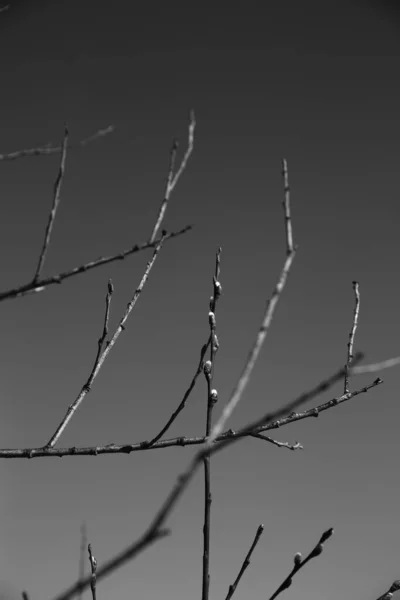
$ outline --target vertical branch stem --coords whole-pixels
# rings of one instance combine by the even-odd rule
[[[355,304],[353,318],[353,322],[352,327],[349,334],[349,340],[347,346],[348,350],[347,355],[347,361],[345,366],[344,387],[344,394],[347,394],[349,391],[349,381],[350,367],[354,357],[353,352],[354,338],[358,323],[360,302],[359,284],[357,281],[353,281],[352,283],[355,296]]]
[[[92,600],[96,600],[96,590],[97,568],[97,561],[95,557],[94,557],[92,553],[91,544],[89,544],[88,547],[89,558],[91,567],[91,580],[90,585],[92,593]]]
[[[216,261],[215,274],[213,278],[213,294],[210,299],[210,306],[209,319],[211,343],[210,348],[210,358],[204,365],[204,372],[207,383],[207,403],[206,426],[206,438],[210,435],[211,429],[213,408],[218,399],[217,391],[213,387],[214,364],[215,358],[219,345],[216,333],[216,325],[215,314],[216,304],[221,292],[221,285],[219,281],[221,248],[219,248],[216,257]],[[212,497],[211,490],[211,479],[210,456],[205,456],[203,460],[204,468],[204,481],[205,483],[203,539],[203,562],[202,585],[202,600],[208,600],[209,596],[209,585],[210,581],[209,564],[210,540],[210,521]]]

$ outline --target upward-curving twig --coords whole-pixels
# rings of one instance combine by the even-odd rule
[[[275,309],[285,285],[287,277],[295,256],[296,250],[293,243],[293,239],[290,206],[290,191],[288,177],[287,162],[283,158],[282,165],[282,171],[284,187],[284,197],[283,204],[285,224],[286,246],[286,258],[281,272],[278,281],[272,294],[266,305],[265,312],[253,346],[250,351],[242,372],[237,382],[229,400],[225,406],[219,419],[212,430],[208,440],[210,446],[220,434],[239,401],[250,379],[251,374],[255,365],[268,332],[274,313]]]
[[[78,408],[87,394],[91,389],[92,383],[98,374],[108,355],[115,344],[121,332],[125,330],[125,324],[139,297],[147,280],[164,240],[164,234],[163,236],[155,249],[151,260],[147,263],[145,271],[138,286],[135,291],[126,309],[112,338],[104,345],[105,338],[107,334],[107,326],[108,322],[109,306],[113,289],[111,280],[108,285],[108,291],[106,301],[106,312],[103,333],[98,342],[98,350],[94,365],[88,379],[77,397],[68,408],[66,413],[58,427],[45,446],[45,448],[52,448],[57,442]]]

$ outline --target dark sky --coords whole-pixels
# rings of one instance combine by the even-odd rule
[[[60,446],[138,442],[155,434],[176,407],[195,370],[201,346],[208,337],[208,307],[216,248],[222,245],[221,280],[224,292],[216,315],[220,347],[214,380],[220,397],[216,415],[227,400],[256,333],[264,307],[285,257],[280,158],[287,157],[292,191],[293,228],[299,251],[251,382],[229,425],[235,428],[307,390],[344,363],[353,307],[352,280],[360,281],[361,307],[355,346],[372,362],[399,355],[399,186],[400,24],[395,3],[343,1],[266,3],[263,9],[248,4],[242,10],[211,5],[75,1],[65,2],[10,2],[10,10],[0,13],[0,154],[61,140],[67,120],[73,143],[113,123],[115,133],[88,146],[69,150],[62,198],[44,271],[51,275],[102,255],[113,254],[149,237],[163,193],[172,138],[179,136],[181,157],[186,144],[188,110],[194,107],[197,120],[194,153],[173,195],[164,224],[171,231],[193,222],[194,230],[164,247],[125,332],[113,350],[90,393],[60,440]],[[212,461],[211,598],[225,597],[261,521],[266,531],[238,591],[249,600],[270,596],[289,571],[295,551],[308,552],[328,526],[336,529],[323,554],[296,578],[287,598],[377,598],[399,577],[398,478],[398,368],[382,373],[384,385],[333,410],[275,432],[277,440],[303,443],[303,451],[291,452],[254,439],[241,442]],[[189,447],[119,456],[1,461],[0,577],[4,597],[13,598],[26,588],[32,600],[53,597],[78,576],[80,525],[85,521],[96,558],[100,564],[141,534],[194,451]],[[1,448],[43,446],[89,374],[101,330],[108,277],[115,285],[110,325],[113,332],[150,256],[142,254],[65,282],[44,292],[1,304]],[[173,534],[99,585],[99,597],[180,600],[200,593],[203,481],[198,476],[169,521]],[[2,289],[31,279],[37,261],[59,162],[58,155],[0,162]],[[201,378],[189,404],[166,437],[204,433],[206,388]],[[369,383],[375,375],[354,380],[355,388]]]

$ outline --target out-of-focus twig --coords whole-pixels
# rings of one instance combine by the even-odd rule
[[[50,144],[46,144],[48,145],[20,150],[9,153],[0,154],[0,161],[6,161],[17,160],[15,159],[31,156],[50,155],[62,152],[62,146],[53,146]],[[115,130],[115,126],[111,125],[99,130],[90,136],[82,140],[76,144],[70,144],[68,147],[68,151],[73,150],[80,146],[85,146],[89,143],[107,135]]]
[[[22,599],[25,600],[29,600],[29,596],[27,592],[26,591],[22,591]]]
[[[377,599],[378,600],[390,600],[393,598],[393,594],[400,590],[400,580],[395,580],[392,584],[388,591]]]
[[[171,150],[169,168],[164,196],[150,239],[153,242],[161,226],[168,204],[170,196],[177,184],[180,177],[185,169],[190,156],[193,150],[194,140],[194,133],[196,124],[194,111],[192,109],[189,116],[188,143],[187,149],[180,166],[174,176],[174,171],[176,156],[178,148],[178,141],[174,140]]]
[[[225,600],[230,600],[234,593],[237,587],[239,582],[243,575],[246,569],[249,565],[251,556],[262,534],[264,529],[264,525],[260,524],[257,530],[255,537],[238,574],[233,584],[229,586],[229,590]]]
[[[155,541],[169,533],[164,527],[165,522],[202,464],[205,456],[213,454],[224,449],[229,445],[238,441],[241,437],[215,442],[211,447],[207,442],[196,454],[185,471],[181,474],[148,528],[140,538],[97,569],[97,581],[107,576],[127,562],[133,559]],[[266,415],[256,423],[261,423],[265,425],[274,420],[279,418],[294,408],[325,391],[344,377],[344,368],[340,368],[335,374],[323,381],[311,390],[302,394],[297,398],[279,409]],[[90,585],[91,578],[87,576],[84,580],[78,581],[65,591],[53,600],[70,600]],[[252,424],[239,431],[245,432],[247,436],[255,426]],[[353,364],[359,361],[362,355],[355,355]]]
[[[288,177],[287,162],[283,158],[282,165],[282,171],[284,187],[284,197],[283,204],[285,224],[286,246],[286,258],[277,283],[271,297],[267,303],[261,325],[259,329],[253,346],[250,351],[243,370],[229,400],[225,406],[221,415],[211,432],[208,443],[211,445],[222,431],[226,423],[240,400],[247,385],[256,362],[268,332],[274,313],[275,309],[285,285],[287,277],[295,256],[296,250],[293,243],[293,239],[290,206],[290,191]]]
[[[36,282],[31,281],[27,283],[0,293],[0,301],[14,298],[26,295],[30,293],[36,293],[45,290],[48,286],[56,284],[61,284],[63,280],[80,274],[97,267],[116,261],[125,259],[128,256],[149,248],[155,248],[160,242],[161,238],[151,242],[147,242],[135,245],[126,250],[108,257],[101,257],[89,262],[64,272],[40,279]],[[164,241],[174,238],[183,234],[192,229],[191,224],[176,232],[168,233],[164,236]]]
[[[400,356],[392,358],[379,362],[366,365],[360,365],[350,368],[350,375],[359,375],[361,374],[375,372],[394,367],[400,364]]]
[[[218,394],[217,390],[213,388],[213,383],[215,360],[219,345],[216,330],[216,319],[215,314],[217,302],[222,292],[222,287],[219,280],[220,270],[220,262],[221,248],[219,248],[216,255],[215,274],[213,278],[213,293],[210,299],[209,321],[211,342],[210,349],[210,358],[204,365],[203,370],[207,384],[207,399],[206,422],[205,434],[206,438],[210,435],[211,429],[213,408],[218,400]],[[212,499],[211,488],[211,475],[210,456],[205,456],[203,461],[204,467],[204,514],[203,537],[202,590],[202,600],[208,600],[209,596],[210,573],[209,569],[210,559],[210,524]]]
[[[0,13],[3,12],[7,11],[10,7],[10,5],[8,4],[6,5],[5,5],[1,7],[0,8]],[[23,593],[24,595],[24,592]]]
[[[53,198],[53,204],[49,216],[44,238],[43,244],[35,274],[33,278],[33,283],[37,285],[43,266],[50,241],[52,230],[60,200],[60,196],[61,188],[65,171],[66,157],[69,133],[67,127],[65,127],[64,137],[62,145],[62,149],[61,160],[57,177],[54,185]]]
[[[333,532],[333,527],[323,533],[319,541],[305,559],[302,559],[301,553],[296,553],[294,557],[294,565],[290,573],[268,600],[273,600],[283,591],[287,589],[291,586],[293,577],[298,571],[304,567],[307,562],[321,554],[323,550],[323,544],[332,536]]]
[[[344,386],[344,394],[349,393],[349,371],[353,357],[353,349],[355,333],[357,328],[358,323],[360,302],[359,284],[356,280],[352,283],[355,296],[355,303],[352,326],[349,335],[349,340],[347,346],[348,349],[347,354],[347,360],[345,369]]]
[[[200,445],[206,442],[205,436],[190,437],[182,436],[170,439],[161,440],[150,447],[148,441],[129,444],[111,444],[88,447],[48,448],[0,449],[0,458],[31,458],[77,456],[96,456],[104,454],[124,454],[151,449],[157,450],[172,447],[182,447],[192,445]],[[368,391],[384,382],[379,378],[370,384],[360,389],[330,400],[315,407],[299,413],[293,412],[287,416],[272,421],[261,426],[249,433],[243,434],[241,430],[235,431],[230,429],[221,434],[215,441],[220,442],[228,439],[248,436],[257,437],[261,432],[279,428],[294,422],[307,418],[316,418],[321,413]]]
[[[92,594],[92,600],[96,600],[96,579],[97,565],[97,561],[95,557],[94,557],[92,553],[91,544],[88,544],[88,548],[89,558],[91,569],[91,581],[90,585]]]
[[[107,331],[110,300],[113,292],[113,288],[111,280],[108,285],[108,292],[106,298],[106,310],[103,333],[98,343],[98,350],[94,365],[88,379],[82,388],[78,396],[68,408],[64,417],[45,447],[54,447],[65,429],[88,392],[90,392],[91,387],[94,380],[98,374],[108,355],[115,344],[121,332],[125,330],[125,324],[139,297],[148,278],[164,240],[166,234],[164,234],[154,251],[152,258],[147,264],[145,271],[139,284],[127,306],[125,313],[121,319],[115,332],[110,340],[103,347]]]

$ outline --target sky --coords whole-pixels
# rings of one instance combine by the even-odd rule
[[[228,425],[235,429],[312,387],[344,364],[354,305],[352,280],[360,284],[360,317],[354,345],[370,363],[399,355],[399,183],[400,19],[395,3],[303,0],[240,9],[218,5],[134,5],[128,1],[11,2],[8,11],[0,13],[0,154],[60,141],[67,121],[72,145],[100,129],[114,124],[114,133],[67,154],[65,179],[44,272],[48,276],[149,239],[163,195],[172,139],[180,138],[179,159],[187,146],[188,111],[194,108],[197,121],[193,154],[171,198],[163,225],[169,232],[193,223],[193,230],[165,244],[129,321],[88,395],[57,444],[62,447],[140,442],[156,435],[178,404],[196,369],[201,347],[208,338],[208,306],[217,247],[222,246],[220,279],[223,290],[215,318],[220,343],[213,380],[219,396],[214,415],[218,417],[240,373],[285,257],[281,158],[288,160],[294,237],[299,249],[250,384]],[[225,598],[261,522],[266,528],[234,597],[251,600],[270,596],[290,571],[295,552],[308,553],[329,526],[336,530],[321,554],[299,573],[281,599],[378,598],[400,575],[398,390],[400,369],[382,371],[383,385],[319,416],[272,432],[275,439],[305,446],[295,452],[255,439],[243,440],[212,458],[211,571],[210,599]],[[31,600],[52,599],[79,577],[80,525],[85,522],[95,558],[100,565],[141,535],[197,448],[189,446],[120,455],[0,460],[0,598],[14,600],[26,589]],[[92,367],[102,326],[108,278],[114,287],[109,330],[114,331],[152,253],[147,251],[76,277],[36,294],[1,303],[1,448],[42,447],[79,391]],[[199,473],[167,521],[172,533],[98,584],[98,597],[180,600],[201,595],[203,504],[203,476]],[[32,279],[38,259],[60,159],[59,154],[0,162],[0,266],[2,291]],[[165,437],[205,434],[206,384],[201,376],[187,406]],[[341,383],[307,407],[342,394]],[[351,380],[354,390],[371,382],[376,373]]]

